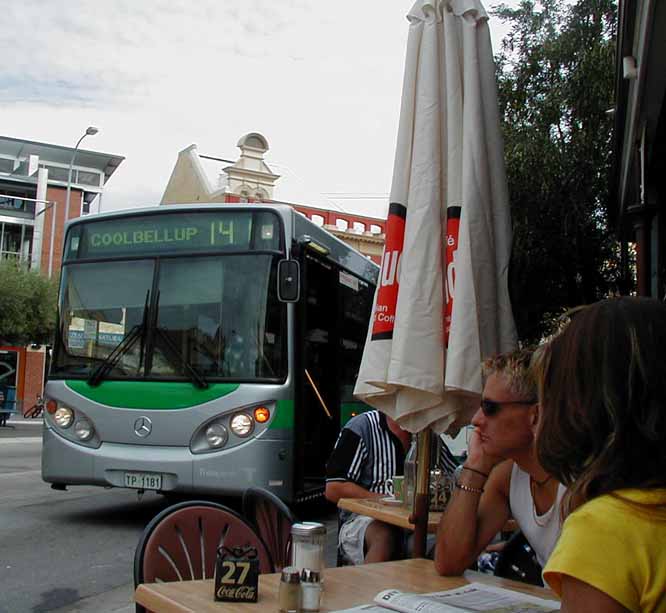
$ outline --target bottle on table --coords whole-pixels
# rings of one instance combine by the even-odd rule
[[[411,443],[404,462],[404,481],[403,485],[404,491],[404,499],[406,507],[411,511],[413,510],[416,487],[417,469],[417,437],[413,434],[411,439]]]
[[[324,566],[324,551],[326,536],[326,529],[323,524],[316,522],[301,522],[293,524],[291,529],[292,541],[291,549],[292,559],[291,566],[295,567],[301,571],[305,568],[310,570],[321,571]]]

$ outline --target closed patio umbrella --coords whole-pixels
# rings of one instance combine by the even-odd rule
[[[383,261],[371,320],[355,392],[357,397],[386,413],[411,432],[446,431],[453,434],[469,420],[477,406],[482,387],[480,363],[484,357],[516,347],[516,335],[507,284],[511,242],[510,218],[494,69],[487,14],[480,0],[417,0],[408,14],[409,32],[401,109]],[[427,503],[427,458],[422,457],[417,491]],[[420,517],[417,505],[417,526],[426,518]]]

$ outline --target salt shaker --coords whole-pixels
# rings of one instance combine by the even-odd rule
[[[318,571],[322,571],[324,564],[324,549],[326,533],[326,529],[323,524],[316,522],[303,522],[293,524],[291,529],[292,541],[291,552],[292,550],[292,566],[297,568],[300,571],[305,568]]]
[[[320,578],[320,571],[304,568],[301,575],[301,613],[317,613],[320,609],[320,603],[322,588]]]
[[[300,573],[299,569],[292,567],[286,567],[282,569],[279,587],[278,599],[280,613],[300,613],[301,607],[301,596]]]

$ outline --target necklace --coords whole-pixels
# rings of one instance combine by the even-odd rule
[[[532,482],[537,486],[541,487],[550,481],[552,477],[552,475],[547,476],[544,480],[540,481],[539,481],[535,479],[530,475],[531,482]]]
[[[539,517],[537,513],[535,495],[535,485],[544,485],[550,480],[550,476],[541,482],[536,481],[530,475],[530,490],[532,498],[532,510],[533,518],[537,526],[542,527],[546,527],[550,520],[553,513],[549,513],[544,522],[539,521]]]

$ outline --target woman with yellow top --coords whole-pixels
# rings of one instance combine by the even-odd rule
[[[562,599],[562,612],[626,612],[666,613],[666,305],[654,299],[625,297],[602,301],[575,311],[566,327],[544,349],[537,366],[542,411],[537,436],[538,457],[545,470],[569,488],[562,505],[565,520],[561,536],[545,568],[544,579]]]

